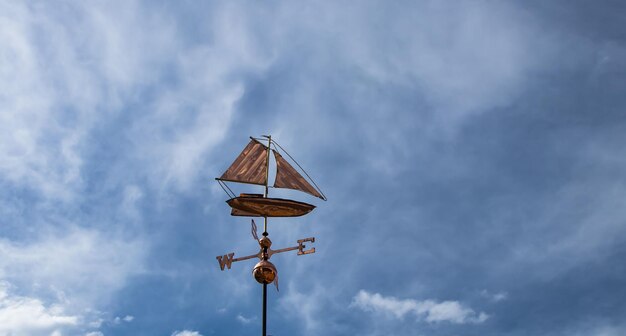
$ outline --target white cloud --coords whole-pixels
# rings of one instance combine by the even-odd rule
[[[302,320],[307,334],[317,334],[322,327],[320,321],[321,319],[319,315],[325,305],[329,305],[331,302],[327,296],[331,292],[316,286],[313,288],[311,292],[305,293],[300,292],[297,287],[293,282],[289,282],[287,286],[286,294],[281,296],[278,300],[283,311],[287,314],[293,315]]]
[[[77,325],[79,322],[79,317],[65,313],[63,306],[59,304],[48,305],[36,298],[15,295],[10,292],[10,285],[6,282],[0,282],[0,335],[18,335],[49,334],[54,332],[57,328]]]
[[[427,151],[432,144],[457,135],[458,130],[470,118],[484,112],[511,105],[525,92],[529,77],[544,68],[554,66],[554,61],[545,55],[551,53],[554,45],[548,35],[538,29],[526,12],[509,3],[460,1],[450,2],[424,1],[388,6],[382,11],[368,3],[357,8],[347,3],[314,3],[304,11],[295,4],[282,4],[273,11],[259,38],[268,44],[269,49],[299,65],[298,70],[289,80],[299,84],[289,86],[289,95],[279,95],[280,103],[274,105],[281,117],[272,121],[273,132],[287,144],[307,143],[307,138],[315,138],[318,147],[336,146],[338,139],[350,134],[345,140],[360,144],[378,154],[364,158],[369,167],[385,174],[393,174],[408,168],[399,165],[403,157]],[[341,114],[328,101],[329,82],[341,108]],[[463,169],[447,162],[441,165],[446,175]],[[314,54],[304,62],[296,58],[309,53]],[[294,41],[309,41],[304,45],[288,43]],[[350,123],[352,131],[345,132],[345,123]],[[416,139],[410,144],[407,139]]]
[[[351,306],[366,311],[378,313],[389,314],[397,318],[401,318],[410,313],[414,314],[418,318],[423,319],[428,322],[449,322],[458,324],[473,323],[483,323],[489,316],[483,312],[477,313],[472,309],[464,306],[457,301],[447,301],[439,302],[432,300],[419,301],[410,299],[399,299],[392,297],[385,297],[377,293],[372,294],[362,289],[353,299]]]
[[[0,254],[4,256],[0,261],[0,279],[5,279],[18,286],[24,298],[14,302],[21,302],[22,306],[36,312],[31,316],[41,316],[40,321],[59,322],[59,327],[75,325],[96,328],[102,323],[101,314],[96,308],[104,308],[114,293],[124,286],[129,276],[142,271],[143,250],[146,246],[136,241],[126,241],[116,236],[92,230],[76,228],[70,231],[48,236],[43,235],[29,243],[18,243],[0,238]],[[11,327],[15,333],[28,333],[29,328],[22,324],[12,323]],[[54,306],[44,306],[42,302],[48,301],[41,298],[54,298],[55,302]],[[4,310],[5,315],[16,310]],[[47,315],[59,317],[53,319]]]
[[[622,178],[626,162],[621,154],[622,146],[614,141],[615,133],[609,132],[601,132],[586,139],[577,151],[571,174],[572,178],[558,188],[544,194],[545,199],[533,210],[534,219],[524,221],[525,231],[509,243],[512,247],[513,260],[503,258],[501,268],[509,270],[524,270],[528,276],[543,279],[552,279],[559,274],[564,274],[574,268],[589,262],[595,263],[615,253],[615,248],[621,246],[626,239],[626,230],[624,230],[624,218],[626,218],[626,185]],[[565,136],[554,145],[564,147],[572,140]]]
[[[202,336],[199,332],[195,331],[185,330],[181,331],[176,331],[170,336]]]
[[[93,5],[75,3],[69,6],[56,6],[45,3],[34,6],[17,2],[0,4],[0,60],[3,65],[0,75],[0,179],[40,192],[46,197],[72,201],[84,186],[84,167],[94,129],[123,117],[122,112],[137,102],[137,95],[145,90],[153,91],[155,98],[134,107],[129,114],[134,122],[120,125],[130,142],[124,149],[129,155],[117,157],[119,169],[111,171],[121,176],[104,176],[108,182],[120,183],[128,171],[150,167],[142,173],[160,190],[167,188],[187,189],[202,170],[202,160],[222,139],[229,127],[235,104],[245,91],[236,74],[245,71],[257,71],[266,66],[267,58],[258,54],[250,31],[232,10],[217,11],[204,28],[216,37],[210,44],[186,45],[169,12],[151,8],[143,8],[139,1],[116,1]],[[175,81],[163,81],[161,77],[166,73],[179,79]]]
[[[528,25],[529,18],[513,6],[502,3],[482,3],[478,5],[470,1],[458,1],[453,3],[437,2],[418,3],[411,16],[399,15],[389,22],[389,29],[381,30],[370,24],[372,11],[359,15],[352,15],[352,7],[333,9],[334,14],[329,14],[330,20],[346,20],[345,26],[350,33],[338,33],[339,46],[346,57],[350,57],[365,72],[378,81],[390,83],[408,83],[416,81],[426,97],[444,117],[448,123],[456,117],[478,112],[507,103],[519,92],[527,74],[536,65],[537,55],[532,54],[528,48],[539,43],[533,27]],[[397,6],[389,12],[407,10],[402,6]],[[346,30],[343,25],[331,25]],[[354,34],[361,30],[367,34]]]
[[[84,57],[91,52],[75,44],[77,40],[73,28],[82,22],[74,20],[75,25],[64,25],[63,20],[55,20],[55,10],[48,11],[39,6],[30,6],[24,3],[2,3],[0,10],[0,59],[4,65],[0,75],[0,177],[19,185],[29,187],[55,199],[71,200],[74,191],[82,186],[81,171],[83,163],[80,153],[81,142],[93,124],[96,106],[107,101],[102,81],[94,77],[92,66]],[[38,34],[44,30],[47,38],[41,40]],[[89,27],[82,27],[94,33]]]
[[[110,294],[123,286],[128,276],[142,271],[141,263],[143,259],[145,244],[138,240],[128,241],[114,235],[98,231],[79,228],[75,228],[66,232],[62,232],[48,236],[43,235],[27,244],[14,242],[4,239],[0,239],[0,250],[5,257],[0,260],[0,278],[11,279],[27,284],[43,284],[68,297],[73,303],[78,305],[106,300]]]
[[[278,308],[282,315],[298,322],[301,327],[299,331],[299,335],[319,335],[331,330],[344,334],[352,334],[341,319],[338,320],[328,316],[336,316],[345,312],[345,302],[342,298],[346,291],[350,290],[351,285],[350,281],[340,281],[329,287],[327,282],[308,282],[295,276],[282,282],[283,288],[277,298]],[[290,269],[291,274],[306,274],[312,270],[302,260],[298,261],[293,258],[283,258],[284,266]]]
[[[252,322],[257,318],[255,317],[247,318],[241,314],[238,314],[236,317],[237,321],[238,321],[243,324],[248,324]]]
[[[89,332],[84,335],[86,336],[103,336],[105,335],[101,332],[97,331],[93,332]]]
[[[93,319],[87,323],[87,327],[96,329],[100,328],[102,324],[105,320],[102,318],[96,317],[98,318]],[[97,313],[96,315],[98,315]]]
[[[507,299],[508,297],[508,293],[506,292],[499,292],[493,293],[486,290],[484,290],[480,292],[482,296],[494,302],[499,302]]]
[[[115,324],[119,324],[123,321],[126,322],[130,322],[134,320],[134,316],[128,315],[126,315],[126,316],[122,318],[123,317],[116,317],[113,319],[113,323]]]

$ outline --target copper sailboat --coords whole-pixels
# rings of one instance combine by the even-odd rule
[[[312,211],[316,206],[304,202],[287,199],[267,197],[267,193],[269,173],[269,156],[271,151],[274,156],[276,164],[276,176],[272,187],[298,190],[325,200],[327,199],[318,188],[313,186],[315,183],[309,178],[312,184],[295,169],[276,149],[281,148],[277,143],[269,138],[268,145],[263,144],[251,136],[251,140],[232,164],[220,177],[216,178],[226,190],[230,191],[224,182],[234,182],[266,186],[266,194],[251,194],[243,193],[226,201],[232,209],[230,215],[237,216],[262,217],[295,217],[305,215]],[[304,174],[308,176],[302,169]]]

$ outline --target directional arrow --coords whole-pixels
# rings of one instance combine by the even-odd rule
[[[233,262],[236,262],[251,259],[256,257],[261,260],[268,260],[272,255],[290,251],[298,250],[297,255],[303,255],[315,253],[315,249],[314,247],[307,250],[303,250],[306,248],[305,242],[315,243],[315,237],[304,238],[297,241],[298,245],[296,246],[273,250],[268,246],[271,246],[271,241],[266,236],[258,240],[260,247],[260,251],[256,254],[246,256],[242,257],[234,258],[234,253],[229,253],[222,256],[216,256],[222,272],[225,268],[230,269]],[[266,246],[267,248],[267,252],[263,251]]]

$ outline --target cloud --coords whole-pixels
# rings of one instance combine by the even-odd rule
[[[626,332],[626,327],[622,326],[607,325],[605,326],[597,327],[591,330],[587,330],[583,332],[577,331],[571,333],[572,335],[581,336],[623,336]]]
[[[3,3],[1,11],[0,47],[2,62],[6,65],[0,73],[0,178],[30,188],[55,199],[72,200],[73,192],[82,186],[81,172],[83,160],[80,154],[84,138],[94,122],[97,105],[105,102],[108,98],[102,80],[98,79],[84,56],[92,51],[84,45],[80,47],[74,44],[77,31],[74,25],[64,25],[62,21],[55,20],[59,7],[48,12],[37,6],[14,3]],[[39,28],[47,33],[48,39],[37,39]],[[88,30],[94,32],[91,27],[83,27]]]
[[[134,316],[128,315],[126,315],[126,316],[122,318],[120,317],[115,317],[113,321],[114,324],[119,324],[123,321],[126,322],[130,322],[134,320]]]
[[[98,328],[102,321],[100,309],[105,308],[113,294],[124,286],[129,276],[142,270],[141,264],[143,256],[142,247],[146,246],[136,241],[128,241],[112,235],[93,230],[74,228],[67,232],[62,231],[48,235],[43,234],[29,243],[18,243],[5,239],[0,239],[0,254],[4,255],[0,262],[0,279],[8,280],[26,294],[13,298],[5,293],[5,301],[14,305],[4,309],[5,318],[14,311],[18,304],[32,312],[37,319],[33,321],[32,326],[40,325],[44,322],[62,331],[63,327],[78,326]],[[17,333],[23,332],[27,333],[30,327],[13,321],[9,326]],[[53,299],[56,303],[52,306],[45,306],[41,303]]]
[[[248,42],[253,41],[234,12],[219,11],[205,28],[217,34],[212,45],[188,43],[184,31],[179,31],[169,11],[143,7],[139,1],[121,1],[98,5],[70,4],[55,7],[48,4],[0,3],[0,140],[0,184],[7,192],[0,195],[0,217],[12,226],[0,233],[0,280],[6,279],[37,300],[58,296],[60,306],[80,317],[83,309],[105,310],[116,292],[125,286],[129,277],[145,271],[144,261],[151,248],[141,235],[144,198],[159,196],[172,190],[189,190],[205,167],[203,161],[228,130],[238,100],[245,91],[240,74],[246,71],[254,72],[263,67],[263,59],[258,57]]]
[[[258,85],[261,91],[277,102],[270,105],[268,115],[272,116],[270,127],[278,138],[294,147],[298,145],[329,149],[350,147],[354,149],[352,155],[362,160],[357,166],[391,175],[417,168],[404,166],[408,157],[421,154],[429,157],[432,148],[452,137],[473,117],[511,105],[525,92],[528,79],[536,70],[552,65],[540,54],[530,50],[553,50],[547,37],[522,10],[503,2],[483,2],[479,4],[469,1],[444,2],[420,1],[409,6],[397,3],[382,10],[372,3],[358,8],[346,3],[336,2],[314,4],[303,11],[297,6],[288,4],[278,7],[258,34],[280,56],[270,67]],[[441,163],[439,177],[464,168],[455,161]],[[356,147],[368,149],[377,155],[360,155]],[[343,152],[333,155],[347,161],[351,156]],[[252,100],[251,108],[260,109],[253,97],[244,97]],[[286,72],[281,69],[291,65],[298,71]],[[316,138],[316,147],[307,141],[310,136]],[[288,43],[294,41],[311,41],[305,45]],[[348,123],[352,127],[348,133],[344,128]]]
[[[80,321],[79,316],[72,315],[65,313],[62,305],[57,304],[47,305],[39,299],[30,297],[15,295],[10,292],[10,284],[6,282],[0,282],[0,334],[19,335],[30,335],[48,333],[54,332],[58,328],[77,325]]]
[[[237,320],[238,321],[243,324],[248,324],[256,320],[256,317],[247,318],[241,314],[238,314],[236,318]]]
[[[525,80],[526,73],[536,66],[536,56],[531,54],[527,48],[537,43],[531,27],[523,13],[513,6],[503,3],[485,3],[477,4],[470,1],[459,1],[454,3],[440,2],[421,2],[411,9],[413,16],[397,15],[395,20],[391,21],[388,29],[382,30],[371,24],[371,20],[381,20],[371,12],[345,17],[351,11],[350,7],[334,9],[337,14],[329,15],[333,19],[347,19],[348,33],[338,34],[343,46],[342,52],[372,78],[385,83],[407,83],[412,80],[417,82],[420,90],[447,123],[458,117],[465,116],[501,105],[509,104],[511,98],[519,94]],[[365,31],[370,43],[364,43],[363,39],[353,39],[357,31]],[[392,6],[388,13],[407,11],[404,6]]]
[[[321,315],[324,311],[323,307],[331,307],[332,299],[328,297],[333,295],[331,290],[317,286],[303,290],[299,289],[297,284],[292,281],[288,281],[286,293],[279,298],[279,305],[286,315],[294,316],[303,321],[304,327],[308,334],[317,334],[321,329],[330,325],[330,322],[326,323],[319,322],[324,319]]]
[[[45,284],[49,288],[53,288],[68,296],[74,304],[84,304],[98,302],[107,298],[113,292],[122,287],[129,275],[142,271],[141,264],[145,245],[139,240],[125,240],[114,235],[101,232],[96,230],[77,228],[42,236],[28,243],[17,243],[4,239],[0,239],[0,250],[5,257],[0,260],[0,277],[17,280],[21,283],[32,283]]]
[[[185,330],[181,331],[176,331],[170,336],[202,336],[199,332],[195,331]]]
[[[482,290],[480,295],[494,302],[499,302],[507,299],[508,297],[508,293],[506,292],[500,292],[492,293],[486,290]]]
[[[89,141],[95,133],[104,131],[114,138],[104,143],[126,140],[123,151],[110,158],[111,172],[121,176],[105,176],[107,182],[123,183],[127,172],[150,167],[142,172],[157,189],[187,189],[202,169],[201,161],[223,138],[229,127],[235,104],[244,92],[243,82],[236,73],[260,71],[267,61],[254,50],[251,37],[234,11],[219,11],[207,27],[208,33],[214,33],[216,37],[211,46],[186,44],[168,12],[142,7],[138,1],[120,1],[98,5],[74,4],[62,7],[45,4],[33,7],[23,3],[5,3],[0,6],[0,59],[4,65],[0,75],[0,178],[22,188],[28,188],[52,199],[70,201],[77,199],[85,184],[91,161],[102,150]],[[138,96],[154,96],[147,101],[138,101]],[[162,76],[175,77],[176,81],[163,81]],[[47,39],[38,38],[43,30]],[[69,15],[74,18],[71,23],[65,18]],[[124,113],[132,105],[133,113]]]
[[[97,331],[93,332],[89,332],[84,335],[86,336],[103,336],[105,335],[101,332]]]
[[[428,322],[449,322],[457,324],[474,323],[482,323],[490,317],[484,312],[477,313],[472,309],[464,306],[457,301],[447,301],[439,302],[432,300],[417,301],[410,299],[399,299],[392,297],[385,297],[377,293],[372,294],[362,289],[353,299],[351,306],[366,311],[378,313],[390,314],[399,319],[410,313],[414,314],[417,318],[422,319]]]

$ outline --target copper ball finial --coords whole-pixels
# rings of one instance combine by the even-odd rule
[[[253,270],[253,275],[256,281],[262,284],[270,284],[275,280],[277,273],[276,267],[270,262],[266,260],[263,260],[256,264]]]

